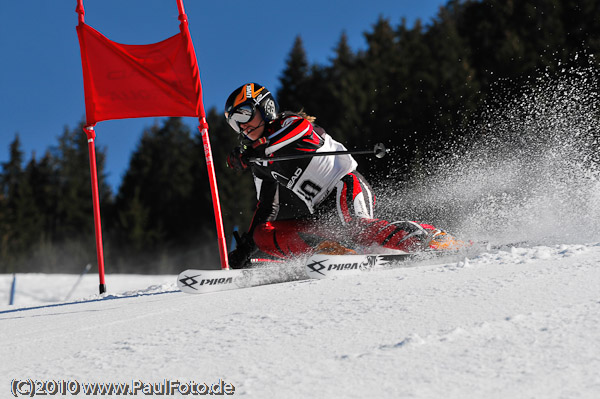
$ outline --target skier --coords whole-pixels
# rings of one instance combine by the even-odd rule
[[[230,268],[249,267],[251,256],[258,250],[278,258],[290,258],[298,255],[317,252],[331,254],[355,253],[356,248],[381,247],[394,250],[411,251],[454,248],[464,244],[430,225],[410,221],[390,222],[373,217],[374,196],[371,188],[363,176],[356,171],[357,163],[351,155],[319,156],[283,161],[251,161],[251,158],[269,158],[283,155],[306,154],[347,150],[342,144],[336,141],[315,123],[315,118],[302,113],[280,112],[275,98],[263,85],[248,82],[232,92],[225,103],[225,117],[228,123],[239,136],[240,144],[226,157],[229,168],[240,170],[250,169],[254,178],[258,202],[252,221],[247,232],[237,239],[237,248],[229,254]]]

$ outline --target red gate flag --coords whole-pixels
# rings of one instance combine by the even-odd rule
[[[79,18],[77,29],[81,52],[86,110],[86,125],[83,131],[87,134],[90,159],[90,169],[98,266],[100,281],[100,294],[106,292],[98,184],[94,141],[96,135],[94,129],[96,122],[113,119],[166,116],[175,117],[181,116],[198,117],[205,155],[217,230],[221,267],[228,270],[228,260],[219,197],[202,97],[202,91],[196,57],[182,0],[177,0],[180,24],[180,33],[159,43],[144,45],[125,45],[111,41],[94,29],[85,24],[83,0],[77,0],[77,11]]]
[[[193,45],[186,26],[182,28],[180,33],[158,43],[145,45],[130,45],[120,44],[110,40],[94,29],[81,21],[77,27],[82,59],[87,125],[94,125],[99,121],[128,118],[164,116],[183,116],[196,117],[201,116],[201,85]]]

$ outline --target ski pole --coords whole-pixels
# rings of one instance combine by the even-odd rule
[[[16,273],[13,273],[13,277],[11,286],[11,290],[9,300],[9,305],[13,305],[14,303],[15,292],[16,284]]]
[[[247,161],[256,163],[266,161],[282,161],[309,158],[320,156],[348,155],[369,154],[373,154],[378,158],[382,158],[390,151],[384,145],[383,143],[376,143],[373,149],[365,150],[340,151],[320,152],[316,152],[304,154],[286,155],[271,157],[252,157]]]
[[[238,231],[238,227],[236,224],[233,229],[232,236],[233,239],[232,239],[230,247],[230,251],[232,251],[236,249],[237,243],[241,242],[240,241],[240,237]]]

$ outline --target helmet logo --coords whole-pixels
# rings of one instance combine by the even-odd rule
[[[246,85],[246,98],[251,99],[249,98],[254,98],[257,96],[263,91],[264,87],[259,87],[255,92],[255,85],[252,83]]]
[[[235,98],[233,103],[233,107],[236,107],[245,101],[244,93],[243,89]]]
[[[242,87],[238,94],[235,98],[233,102],[233,107],[237,107],[248,99],[253,99],[259,95],[264,89],[264,87],[260,87],[256,91],[253,82]],[[257,103],[260,101],[255,99],[254,102]]]
[[[274,100],[270,99],[267,99],[264,106],[265,112],[267,115],[272,116],[274,117],[276,113]]]

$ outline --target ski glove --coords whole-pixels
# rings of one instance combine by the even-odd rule
[[[248,161],[249,157],[246,152],[242,151],[241,147],[235,147],[230,153],[227,157],[227,166],[232,169],[242,171],[248,168]]]
[[[240,269],[250,267],[251,263],[250,259],[256,250],[256,247],[252,238],[249,233],[244,233],[240,238],[236,233],[235,236],[237,244],[236,250],[230,251],[228,255],[229,265],[231,269]]]
[[[262,137],[250,144],[244,144],[243,142],[241,147],[235,147],[230,153],[227,158],[227,166],[233,169],[242,171],[248,168],[250,162],[250,158],[264,156],[264,150],[268,144],[268,139]]]

